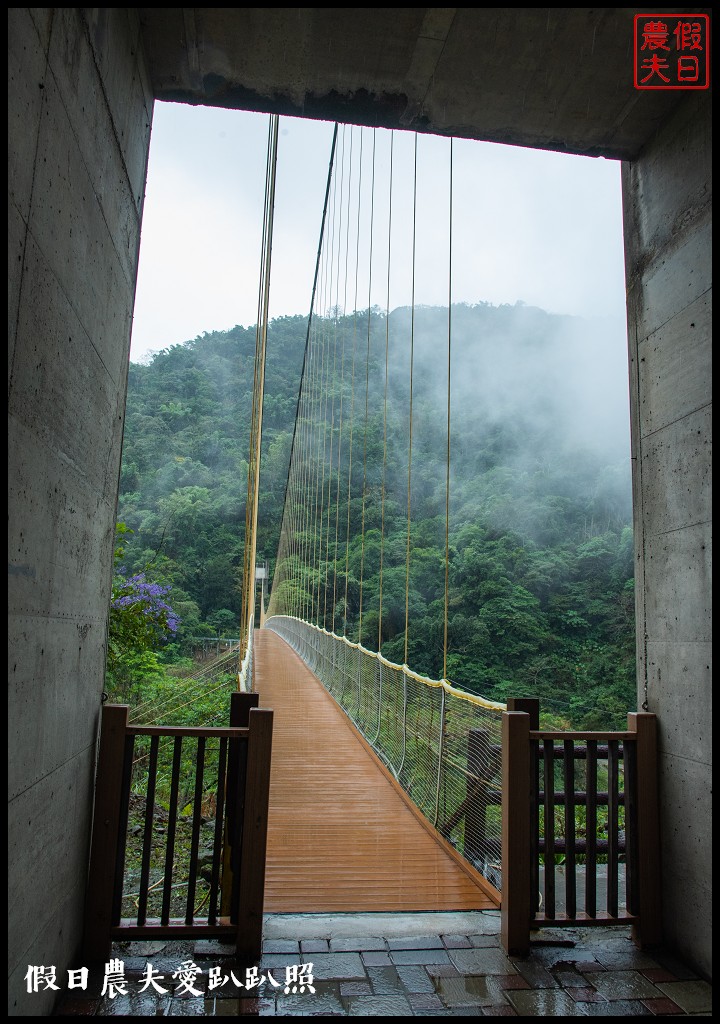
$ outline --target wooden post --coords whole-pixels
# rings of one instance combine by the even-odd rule
[[[632,933],[633,941],[642,948],[658,945],[662,940],[660,840],[658,794],[657,731],[656,715],[649,713],[631,713],[627,715],[628,731],[636,733],[637,739],[637,859],[639,868],[638,893],[639,925],[633,926]]]
[[[251,708],[257,708],[259,703],[259,694],[255,692],[250,693],[238,692],[233,692],[231,695],[230,726],[234,728],[247,728],[249,724],[249,716]]]
[[[91,963],[108,960],[111,952],[111,926],[121,798],[121,786],[126,729],[128,722],[128,706],[107,704],[102,708],[100,742],[95,783],[95,795],[89,871],[86,895],[83,946],[83,962]]]
[[[529,951],[531,908],[529,879],[530,875],[530,745],[529,741],[530,717],[526,712],[509,711],[502,714],[502,874],[501,941],[507,954],[527,955]]]
[[[229,743],[226,795],[224,842],[222,858],[221,907],[221,916],[231,916],[233,882],[233,840],[237,836],[236,823],[236,810],[238,803],[237,789],[239,782],[240,741],[231,739]],[[260,696],[256,693],[235,692],[231,693],[230,728],[248,728],[250,710],[258,706]]]
[[[539,700],[536,698],[508,698],[507,703],[507,710],[514,712],[526,712],[529,716],[529,730],[539,730]]]
[[[249,712],[249,729],[247,771],[239,885],[239,899],[236,944],[237,957],[245,959],[258,959],[261,955],[268,816],[273,715],[273,710],[254,708]]]
[[[530,800],[529,807],[530,829],[530,871],[529,881],[531,913],[531,923],[540,908],[540,864],[539,841],[539,776],[540,756],[538,744],[532,743],[530,753]],[[539,729],[540,703],[538,698],[507,698],[507,711],[526,712],[530,717],[529,727],[531,731]]]

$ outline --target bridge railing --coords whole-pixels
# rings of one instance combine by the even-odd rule
[[[157,938],[221,938],[234,943],[239,957],[259,957],[261,946],[271,746],[273,711],[257,708],[257,695],[235,693],[231,699],[230,728],[153,726],[129,723],[126,705],[105,705],[102,716],[85,921],[84,954],[87,961],[108,960],[112,941]]]
[[[540,730],[538,701],[512,701],[510,711],[503,715],[502,761],[503,873],[502,940],[505,950],[524,956],[529,951],[531,930],[544,927],[630,924],[637,945],[655,946],[661,939],[656,727],[654,714],[629,713],[626,732],[559,732]]]
[[[343,709],[401,787],[435,830],[484,878],[484,887],[502,903],[502,939],[506,950],[525,955],[529,948],[531,931],[544,926],[631,924],[635,941],[642,946],[657,944],[660,934],[656,730],[654,714],[630,714],[624,732],[552,732],[539,730],[539,701],[532,699],[509,699],[507,708],[453,688],[445,681],[431,680],[310,623],[290,617],[274,615],[265,623],[293,647]]]
[[[396,781],[434,829],[480,875],[489,894],[499,901],[501,882],[501,765],[500,750],[502,705],[453,688],[446,680],[431,680],[324,629],[290,616],[273,616],[265,623],[291,645],[339,704]]]

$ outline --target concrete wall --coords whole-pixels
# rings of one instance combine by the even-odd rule
[[[9,13],[9,478],[10,482],[9,585],[9,1013],[14,1015],[49,1014],[54,993],[27,995],[24,978],[28,965],[55,965],[61,985],[76,958],[81,934],[94,754],[105,657],[105,634],[130,332],[152,102],[135,9],[9,9]],[[709,480],[710,113],[706,95],[690,98],[640,158],[625,169],[626,233],[635,475],[640,701],[660,715],[665,918],[668,938],[685,957],[710,974],[710,753]]]
[[[711,123],[708,97],[692,96],[637,161],[624,166],[625,231],[634,469],[639,705],[659,716],[664,920],[667,941],[709,977],[711,973],[711,839],[712,730],[710,573],[711,569],[710,450],[711,384]]]
[[[153,99],[139,48],[139,26],[134,9],[9,9],[9,330],[8,359],[10,520],[9,537],[9,860],[9,1014],[50,1013],[54,993],[27,995],[24,977],[29,965],[56,966],[59,987],[67,987],[66,969],[76,958],[81,935],[95,746],[103,680],[115,510],[140,225]]]

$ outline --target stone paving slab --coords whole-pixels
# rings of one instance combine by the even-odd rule
[[[407,992],[415,994],[428,994],[435,992],[435,985],[425,969],[421,966],[399,966],[396,968],[398,976]]]
[[[507,995],[508,1000],[520,1016],[579,1016],[584,1015],[583,1009],[566,993],[559,990],[540,989],[536,990],[508,990]]]
[[[413,1011],[408,999],[401,995],[389,995],[355,996],[346,999],[347,1015],[352,1016],[386,1016],[413,1015]]]
[[[364,963],[366,967],[391,966],[392,962],[388,953],[379,951],[368,951],[361,954]]]
[[[481,948],[467,950],[451,950],[449,954],[450,959],[461,974],[486,975],[498,974],[505,975],[512,974],[515,970],[514,965],[501,949]]]
[[[603,1001],[601,1002],[589,1002],[581,1004],[583,1015],[594,1016],[654,1016],[652,1010],[645,1006],[641,1000],[618,1000],[613,1002]]]
[[[271,921],[260,962],[250,966],[236,962],[232,948],[217,942],[127,943],[112,950],[125,968],[125,990],[112,998],[103,991],[103,972],[91,971],[85,990],[72,989],[62,996],[55,1015],[66,1016],[656,1016],[711,1015],[712,987],[670,954],[638,951],[631,942],[628,928],[547,930],[527,958],[505,956],[499,941],[499,918],[489,916],[469,930],[460,918],[454,928],[448,914],[442,914],[442,926],[432,927],[432,915],[418,915],[414,933],[411,919],[396,920],[389,934],[378,934],[376,915],[345,915],[342,921],[306,914],[302,928],[295,919],[284,935],[279,921]],[[149,964],[165,992],[157,992],[148,981]],[[180,971],[195,972],[189,992]],[[315,991],[298,984],[304,979]],[[307,973],[298,977],[301,964]]]
[[[330,951],[328,940],[323,939],[321,940],[302,940],[300,943],[300,951],[303,957],[307,957],[309,954],[326,953]]]
[[[444,1005],[448,1007],[465,1006],[491,1006],[496,1000],[496,996],[490,991],[487,977],[471,976],[459,976],[454,978],[441,978],[436,981],[437,993]]]
[[[702,980],[694,980],[692,981],[683,981],[658,983],[657,988],[689,1014],[712,1011],[712,986]]]
[[[368,968],[367,973],[369,979],[374,993],[384,995],[398,993],[403,993],[405,989],[396,968],[392,966],[390,967],[374,967]]]
[[[404,949],[391,951],[390,955],[392,962],[396,965],[425,965],[444,964],[451,963],[446,950],[434,948],[428,949]]]
[[[299,941],[286,939],[275,939],[263,942],[263,954],[297,954],[301,951]]]
[[[662,995],[661,991],[636,971],[608,971],[597,975],[593,979],[593,985],[600,994],[610,1001],[622,999],[637,999],[656,998]]]
[[[388,946],[388,941],[381,937],[368,936],[364,938],[352,937],[345,937],[330,939],[329,945],[332,952],[368,952],[379,951],[386,953]]]
[[[387,945],[390,950],[414,950],[445,949],[443,941],[439,935],[423,935],[421,936],[415,936],[391,938],[387,940]]]

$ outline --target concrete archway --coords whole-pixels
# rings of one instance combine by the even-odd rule
[[[637,92],[631,84],[632,9],[569,9],[11,8],[9,12],[10,124],[9,174],[10,786],[10,1013],[50,1012],[53,992],[28,999],[23,978],[29,962],[68,966],[80,943],[95,743],[105,658],[105,631],[135,278],[153,100],[163,98],[406,128],[623,159],[635,507],[639,694],[660,717],[665,913],[668,940],[705,975],[710,969],[710,829],[711,741],[709,513],[711,130],[708,92]]]

